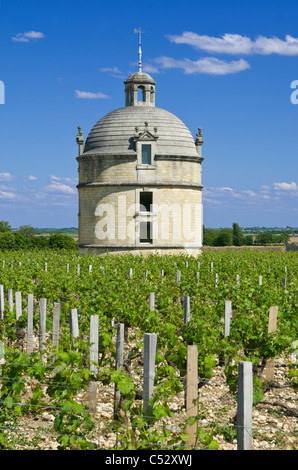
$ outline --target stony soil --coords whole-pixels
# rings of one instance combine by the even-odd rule
[[[253,450],[298,450],[298,422],[297,393],[290,384],[288,376],[287,360],[282,357],[275,361],[274,380],[271,387],[266,391],[263,402],[253,407]],[[215,376],[199,389],[199,413],[201,417],[199,426],[210,430],[210,425],[218,425],[214,430],[214,437],[219,445],[219,450],[237,450],[236,429],[236,423],[235,419],[237,406],[236,399],[232,397],[226,384],[222,368],[218,366],[215,371]],[[31,449],[56,450],[58,446],[53,430],[53,423],[54,417],[49,411],[45,411],[42,415],[35,418],[29,417],[23,417],[19,422],[19,427],[16,435],[11,428],[8,433],[15,442],[15,449]],[[116,444],[116,435],[110,430],[108,425],[113,418],[114,387],[98,385],[97,396],[97,411],[91,415],[96,427],[91,438],[97,449],[112,449]],[[181,430],[185,421],[184,391],[174,398],[170,404],[173,411],[173,417],[167,419],[166,427],[174,434]],[[142,387],[141,369],[133,374],[137,388]],[[88,403],[88,392],[79,396],[82,403]],[[121,440],[125,443],[126,436],[119,436]]]

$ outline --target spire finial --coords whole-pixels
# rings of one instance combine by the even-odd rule
[[[142,52],[141,45],[142,47],[141,37],[142,33],[144,33],[145,32],[141,30],[141,27],[137,29],[134,29],[134,33],[139,33],[139,53],[138,51],[139,61],[138,63],[139,67],[139,72],[143,71],[142,70],[142,59],[141,61],[142,56]]]

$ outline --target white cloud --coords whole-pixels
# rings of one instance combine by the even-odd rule
[[[232,188],[228,187],[218,187],[220,188],[215,188],[216,190],[221,191],[228,191],[233,192],[234,190]]]
[[[12,40],[16,42],[24,42],[28,43],[39,39],[45,38],[45,36],[42,32],[30,31],[29,32],[21,33],[16,34],[13,38],[12,36]]]
[[[201,35],[191,32],[184,32],[180,35],[167,35],[168,39],[176,44],[186,44],[209,53],[218,53],[239,55],[242,54],[248,55],[255,54],[265,55],[274,54],[290,56],[298,55],[298,39],[288,35],[285,36],[285,41],[276,37],[265,37],[260,35],[254,40],[250,39],[249,37],[238,34],[231,34],[227,33],[220,37],[214,37],[205,35]]]
[[[37,179],[38,178],[33,175],[29,175],[28,177],[28,181],[36,181]]]
[[[77,183],[77,180],[73,178],[65,177],[58,177],[54,175],[50,175],[51,182],[52,181],[63,182],[71,184],[73,184],[73,185]]]
[[[105,73],[109,73],[110,76],[118,78],[125,78],[124,74],[123,73],[117,66],[115,66],[111,67],[101,68],[100,70]]]
[[[249,190],[243,190],[243,194],[247,194],[248,196],[255,197],[259,195],[254,191],[250,190]]]
[[[163,57],[155,58],[155,61],[159,64],[161,68],[167,69],[172,68],[179,68],[183,69],[185,74],[198,74],[221,75],[231,74],[240,72],[250,68],[250,66],[247,61],[241,59],[229,62],[215,58],[202,58],[195,61],[188,59],[176,59],[169,57]]]
[[[83,91],[75,90],[76,96],[77,98],[82,99],[104,99],[108,98],[108,96],[100,92],[95,93],[91,92],[87,92]]]
[[[0,189],[0,199],[9,199],[7,200],[15,199],[17,197],[14,193],[7,191],[1,191]]]
[[[154,65],[147,63],[145,64],[143,64],[142,69],[145,72],[149,74],[158,74],[159,72],[159,68]]]
[[[114,67],[101,68],[101,71],[104,72],[110,72],[116,74],[120,74],[122,73],[120,69],[116,66],[112,66]]]
[[[263,185],[258,189],[234,189],[230,187],[208,187],[203,189],[203,203],[207,205],[207,208],[210,205],[221,204],[226,207],[236,208],[254,207],[258,210],[263,207],[267,210],[278,210],[283,207],[285,211],[292,211],[297,206],[296,202],[293,206],[294,197],[296,199],[298,195],[298,185],[294,182],[289,183],[274,183],[270,185]]]
[[[273,185],[274,189],[280,190],[284,190],[287,191],[292,190],[297,191],[298,189],[298,187],[296,183],[295,182],[289,183],[281,182],[283,183],[274,183]]]
[[[57,177],[53,175],[50,176],[51,183],[45,187],[46,192],[56,192],[63,193],[67,195],[72,195],[77,194],[77,192],[75,186],[76,182],[74,179],[65,177],[65,178],[61,177]]]
[[[71,194],[69,195],[76,194],[76,190],[73,188],[65,184],[57,182],[51,182],[46,188],[47,191],[54,192],[61,192],[65,194]]]
[[[0,181],[11,181],[15,178],[10,173],[6,172],[2,172],[1,174],[0,172]]]

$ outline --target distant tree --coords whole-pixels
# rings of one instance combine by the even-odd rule
[[[30,225],[24,225],[19,227],[18,232],[19,233],[24,236],[33,237],[34,233],[34,227],[33,227]]]
[[[33,246],[33,247],[37,249],[48,248],[49,246],[49,238],[45,236],[39,235],[41,236],[36,236],[32,238]]]
[[[0,232],[9,232],[11,231],[11,227],[8,221],[0,221]]]
[[[212,229],[206,229],[203,225],[203,245],[206,246],[213,246],[215,240],[218,235],[218,233],[216,230]]]
[[[14,235],[15,243],[15,249],[30,249],[32,246],[32,237],[27,236],[23,235],[18,231],[13,234]]]
[[[57,233],[53,234],[49,237],[49,247],[55,249],[72,249],[77,248],[77,244],[75,240],[70,236],[62,234]]]
[[[247,235],[243,237],[243,245],[249,246],[253,245],[254,241],[254,240],[252,235]]]
[[[233,223],[233,245],[236,246],[241,246],[243,243],[243,234],[238,224],[237,223]]]
[[[258,233],[255,240],[256,244],[263,245],[265,245],[273,243],[276,241],[275,237],[272,233],[268,232]]]
[[[233,243],[233,231],[230,229],[222,229],[218,234],[215,240],[214,241],[214,246],[231,246]]]
[[[0,249],[3,250],[10,250],[15,249],[15,238],[14,233],[6,231],[8,232],[0,233]]]
[[[285,243],[289,242],[290,238],[290,234],[288,233],[281,233],[283,234],[276,235],[276,241],[279,243]]]

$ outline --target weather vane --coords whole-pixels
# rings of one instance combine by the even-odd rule
[[[141,31],[141,27],[137,29],[137,28],[134,29],[134,33],[139,33],[139,50],[138,54],[139,58],[139,72],[143,71],[142,70],[142,59],[141,61],[142,56],[142,52],[141,45],[142,45],[141,38],[142,33],[144,33],[144,31]]]

